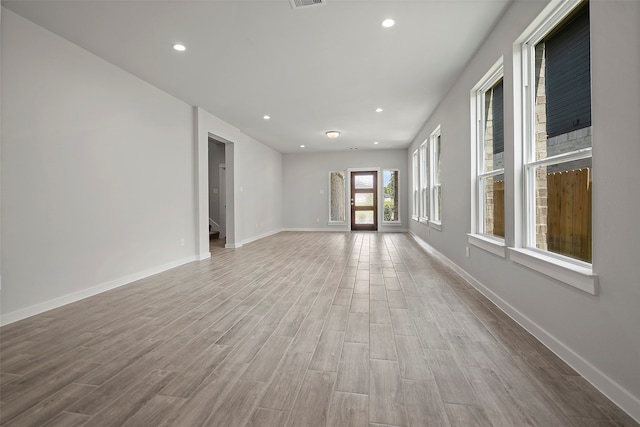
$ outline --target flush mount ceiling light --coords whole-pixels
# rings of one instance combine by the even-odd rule
[[[374,141],[374,145],[378,145],[380,143],[378,141]]]
[[[271,117],[268,115],[264,115],[263,118],[265,120],[269,120]]]
[[[395,25],[395,21],[393,19],[389,18],[388,18],[384,20],[383,20],[381,24],[384,28],[389,28]]]
[[[330,138],[331,139],[335,139],[339,137],[341,133],[340,131],[336,130],[325,131],[326,136]]]
[[[381,108],[377,108],[375,111],[378,113],[382,112],[384,110]]]
[[[305,145],[300,145],[300,148],[305,148]]]
[[[181,52],[186,50],[186,47],[184,45],[180,44],[174,44],[173,47],[174,50],[179,51]]]

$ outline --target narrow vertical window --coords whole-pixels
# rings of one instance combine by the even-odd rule
[[[419,192],[419,170],[418,149],[412,154],[412,188],[413,196],[412,215],[412,219],[417,220],[419,219],[420,193]]]
[[[384,201],[383,222],[399,222],[399,198],[398,200],[399,193],[398,189],[399,183],[399,170],[383,170],[383,199]]]
[[[475,134],[476,138],[475,150],[476,158],[476,204],[475,208],[476,226],[473,232],[487,236],[502,242],[505,236],[504,173],[504,134],[503,69],[501,59],[477,86],[476,90],[472,91],[476,130]]]
[[[430,140],[430,150],[429,163],[430,177],[429,181],[430,193],[430,221],[436,225],[441,225],[441,203],[442,199],[441,178],[441,163],[440,159],[441,155],[441,130],[439,125],[431,135]]]
[[[345,171],[333,171],[329,173],[329,206],[330,210],[329,221],[331,223],[345,223],[346,214],[345,204],[346,198],[345,175]]]
[[[420,169],[420,220],[427,222],[429,215],[429,199],[428,176],[428,140],[421,144],[419,153]]]

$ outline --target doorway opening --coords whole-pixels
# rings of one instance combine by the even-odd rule
[[[377,171],[352,171],[350,175],[350,179],[351,231],[359,230],[374,231],[378,231],[378,216]]]
[[[212,138],[208,138],[208,188],[209,204],[208,215],[209,243],[210,251],[216,249],[225,247],[226,237],[226,165],[225,144]]]

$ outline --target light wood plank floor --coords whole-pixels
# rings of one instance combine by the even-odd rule
[[[569,367],[449,269],[425,253],[407,234],[341,233],[302,233],[284,232],[231,251],[214,246],[213,259],[190,264],[1,328],[0,423],[13,426],[371,426],[632,426],[638,425]]]

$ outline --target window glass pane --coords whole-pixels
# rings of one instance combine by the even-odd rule
[[[538,167],[534,169],[535,183],[535,244],[536,248],[553,252],[588,262],[592,260],[591,205],[592,190],[591,158],[568,162],[545,167]]]
[[[440,183],[441,181],[441,163],[440,159],[441,141],[441,137],[442,136],[438,135],[435,140],[434,154],[435,160],[436,173],[435,178],[435,183]]]
[[[368,210],[364,211],[357,211],[355,214],[355,223],[358,224],[374,224],[374,211],[372,210]]]
[[[358,189],[373,189],[374,183],[373,175],[356,175],[355,178],[355,188]]]
[[[433,221],[440,221],[441,217],[441,186],[436,184],[433,188],[433,193],[432,197],[431,202],[433,206]]]
[[[420,210],[420,216],[424,218],[428,218],[428,150],[427,152],[428,147],[426,143],[421,145],[420,152],[420,167],[421,165],[420,176],[421,201]]]
[[[431,172],[430,181],[430,201],[431,217],[432,221],[441,222],[441,162],[440,158],[441,150],[441,136],[439,126],[431,136],[430,145],[430,157],[429,159]]]
[[[482,151],[484,152],[484,172],[488,172],[496,169],[500,169],[504,167],[504,147],[503,108],[503,81],[501,80],[484,94],[485,101],[484,110],[484,146]]]
[[[374,197],[373,193],[356,193],[354,198],[355,206],[373,206],[373,201]]]
[[[548,138],[568,133],[591,125],[590,55],[589,16],[588,6],[583,4],[577,11],[571,14],[562,22],[558,26],[559,30],[554,31],[543,40],[545,63],[546,113],[547,117],[546,128]]]
[[[553,31],[551,36],[546,38],[535,46],[535,125],[534,158],[538,160],[592,146],[591,135],[591,115],[589,21],[588,6],[582,6],[580,10],[558,25],[559,30]]]
[[[345,172],[340,171],[330,173],[330,221],[339,222],[345,222]]]
[[[413,193],[413,197],[412,216],[416,218],[419,216],[419,205],[420,201],[419,184],[419,172],[418,153],[417,149],[412,156],[412,169]]]
[[[504,238],[504,174],[481,179],[481,188],[483,200],[483,215],[484,219],[481,232],[488,235]]]
[[[383,173],[383,182],[384,210],[383,221],[399,221],[398,212],[398,170],[385,170]]]

